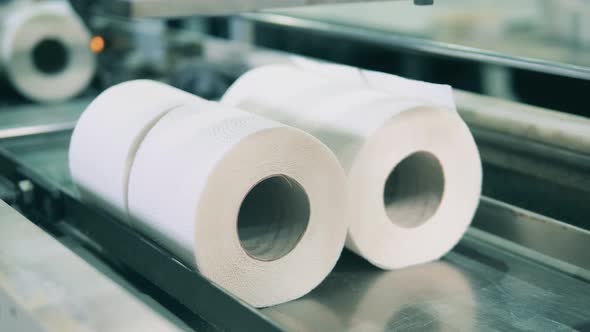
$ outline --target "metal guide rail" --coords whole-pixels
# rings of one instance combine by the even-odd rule
[[[492,11],[498,9],[499,13],[492,12],[489,16],[506,15],[508,27],[499,25],[495,33],[478,35],[475,27],[463,27],[462,31],[459,23],[477,22],[477,14],[481,14],[481,9],[472,10],[470,17],[464,7],[469,8],[464,1],[458,0],[439,4],[432,7],[430,12],[417,8],[408,7],[403,2],[397,3],[386,2],[364,7],[357,6],[343,7],[338,11],[332,8],[320,9],[312,12],[308,9],[282,10],[240,14],[241,19],[260,25],[279,28],[283,31],[311,33],[335,38],[343,43],[351,41],[360,41],[386,48],[404,51],[410,54],[430,54],[452,59],[468,60],[473,62],[527,70],[586,80],[590,80],[590,64],[586,55],[587,49],[565,43],[558,43],[541,35],[546,26],[535,26],[538,22],[531,18],[527,22],[524,18],[520,24],[531,28],[523,32],[515,22],[515,31],[510,31],[509,16],[519,10],[530,11],[530,3],[499,2]],[[441,19],[432,24],[435,28],[425,28],[431,18],[428,14],[438,11],[446,14],[447,20]],[[456,12],[456,25],[451,24],[453,19],[452,11]],[[394,14],[401,15],[400,20],[390,19]],[[461,21],[461,13],[472,20]],[[453,29],[463,32],[454,34]],[[501,12],[502,7],[509,7]],[[299,35],[303,38],[309,35]]]
[[[590,284],[588,259],[581,254],[590,242],[590,232],[484,197],[474,221],[474,226],[457,247],[440,261],[398,271],[381,271],[348,251],[344,252],[336,268],[319,287],[303,298],[289,303],[259,310],[252,308],[180,262],[167,251],[103,211],[80,202],[69,176],[66,159],[71,130],[57,130],[53,132],[42,131],[38,134],[13,135],[0,140],[0,175],[16,189],[14,204],[29,218],[55,236],[66,237],[84,245],[100,259],[113,267],[142,291],[167,305],[172,312],[186,322],[204,320],[208,324],[198,323],[200,329],[290,330],[510,330],[590,329]],[[505,239],[525,244],[518,245]]]
[[[242,12],[262,10],[272,8],[279,8],[301,6],[334,4],[351,3],[364,3],[385,0],[104,0],[99,3],[100,9],[108,14],[134,18],[155,17],[211,16],[233,14]],[[83,1],[75,0],[71,2],[83,13],[93,4]],[[414,0],[415,5],[428,5],[433,3],[433,0]]]

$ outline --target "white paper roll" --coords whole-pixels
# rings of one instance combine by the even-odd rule
[[[202,101],[171,110],[148,133],[137,151],[129,182],[129,210],[132,217],[132,226],[142,231],[173,252],[204,275],[253,306],[264,307],[288,301],[304,295],[320,283],[333,268],[344,245],[347,226],[345,175],[336,158],[327,147],[311,136],[297,129],[216,103]]]
[[[78,94],[87,87],[95,71],[95,58],[89,48],[90,34],[79,17],[75,14],[66,1],[47,1],[42,3],[28,4],[9,6],[3,14],[0,23],[0,67],[8,80],[23,95],[35,101],[46,102],[58,101],[72,97]]]
[[[404,93],[388,93],[359,83],[366,79],[353,80],[345,78],[354,71],[345,68],[336,75],[312,72],[294,66],[276,65],[251,70],[236,81],[223,98],[221,102],[248,110],[305,130],[318,138],[334,151],[347,173],[350,211],[352,218],[347,240],[347,247],[381,268],[393,269],[423,263],[440,258],[458,242],[468,227],[478,205],[481,188],[482,171],[477,147],[467,127],[453,109],[452,96],[445,96],[444,88],[450,93],[450,89],[412,81],[413,88],[408,89],[403,79],[386,81],[394,84],[387,89]]]
[[[127,188],[131,166],[140,143],[146,134],[162,116],[174,108],[189,102],[200,101],[198,97],[157,82],[145,80],[138,80],[119,84],[106,90],[95,99],[87,108],[80,118],[72,135],[69,153],[69,163],[71,175],[79,190],[83,199],[106,209],[121,220],[127,220]]]

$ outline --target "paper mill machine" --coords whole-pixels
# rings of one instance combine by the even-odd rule
[[[590,112],[584,101],[590,85],[590,4],[583,0],[506,0],[384,1],[307,0],[172,0],[71,0],[68,6],[87,31],[84,47],[69,52],[83,52],[88,59],[86,72],[95,73],[74,96],[51,101],[33,99],[9,86],[0,63],[0,284],[0,331],[137,331],[246,330],[341,331],[348,330],[439,331],[461,330],[590,331]],[[95,95],[110,85],[133,78],[155,78],[210,99],[217,99],[240,74],[259,65],[284,62],[295,54],[453,86],[457,108],[477,141],[484,169],[483,193],[474,222],[460,244],[440,261],[397,271],[380,271],[346,249],[333,272],[318,288],[299,300],[263,309],[252,308],[186,265],[167,250],[122,223],[107,212],[82,202],[71,179],[67,159],[70,136],[79,116]],[[13,7],[38,5],[38,1],[0,1],[0,18]],[[48,85],[41,89],[60,89],[60,85]]]

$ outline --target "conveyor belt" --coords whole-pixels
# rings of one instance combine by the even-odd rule
[[[441,261],[399,271],[387,272],[377,269],[346,250],[336,268],[324,283],[302,299],[274,307],[258,310],[249,307],[185,266],[164,250],[106,214],[78,201],[67,170],[67,153],[70,131],[0,140],[0,165],[13,171],[3,173],[14,179],[27,179],[33,183],[33,196],[23,208],[34,219],[56,233],[62,232],[89,246],[103,259],[132,272],[126,276],[141,284],[147,280],[151,286],[144,290],[149,294],[155,287],[176,299],[194,313],[221,328],[244,328],[254,330],[274,330],[284,328],[296,330],[525,330],[529,331],[583,329],[590,329],[590,284],[581,273],[565,273],[573,269],[558,269],[559,264],[546,264],[544,258],[509,249],[513,247],[498,245],[506,241],[472,229],[456,248]],[[518,214],[510,212],[498,215],[505,219]],[[480,212],[476,218],[490,218]],[[487,201],[486,208],[496,206]]]

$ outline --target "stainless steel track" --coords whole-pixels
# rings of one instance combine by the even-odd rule
[[[68,131],[0,141],[1,156],[12,155],[10,159],[0,158],[0,163],[15,163],[15,178],[28,179],[33,183],[34,199],[23,209],[49,229],[54,226],[74,240],[84,244],[105,260],[133,271],[201,316],[222,328],[239,327],[266,330],[284,329],[297,330],[357,330],[371,327],[381,330],[439,328],[467,330],[503,330],[515,328],[530,330],[581,329],[590,325],[590,282],[586,279],[588,261],[578,254],[588,244],[589,233],[550,219],[484,197],[473,225],[503,237],[493,236],[488,233],[470,231],[456,248],[440,261],[413,268],[388,272],[377,269],[350,252],[345,252],[336,268],[322,285],[300,300],[261,310],[255,310],[227,294],[181,263],[163,249],[108,215],[79,201],[67,178],[67,164],[65,158],[70,133]]]

